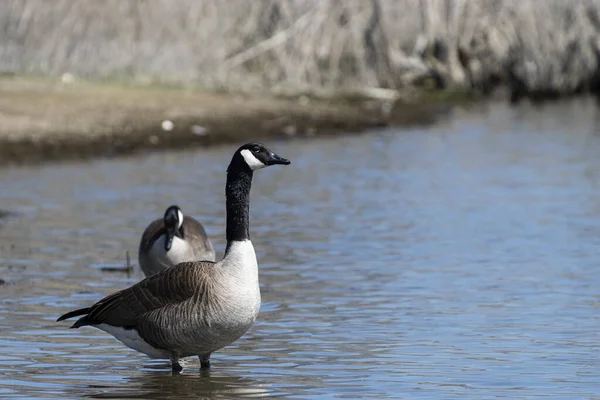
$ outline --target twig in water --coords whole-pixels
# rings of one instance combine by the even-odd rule
[[[130,276],[133,269],[130,258],[129,251],[126,251],[126,263],[125,265],[121,267],[111,266],[107,266],[101,267],[101,271],[106,272],[125,272]]]
[[[133,272],[133,267],[131,264],[130,255],[128,249],[126,252],[126,268],[128,276],[129,277],[130,277],[132,270]]]

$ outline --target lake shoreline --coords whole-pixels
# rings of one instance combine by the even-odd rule
[[[207,146],[256,140],[284,140],[298,138],[310,138],[363,131],[372,128],[433,123],[457,101],[452,99],[407,97],[403,98],[368,96],[316,98],[305,95],[278,97],[261,94],[256,95],[211,92],[178,88],[127,86],[83,81],[67,82],[45,78],[7,77],[0,79],[0,165],[31,164],[43,162],[118,156],[160,150]]]

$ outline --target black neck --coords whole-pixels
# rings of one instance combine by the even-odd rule
[[[252,177],[253,173],[242,160],[237,160],[235,156],[227,170],[226,195],[226,201],[227,223],[226,230],[227,250],[232,241],[241,241],[250,239],[249,230],[249,201]]]

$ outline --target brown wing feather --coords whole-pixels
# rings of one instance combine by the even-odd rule
[[[139,253],[145,252],[149,251],[156,239],[165,232],[164,221],[161,217],[161,219],[157,219],[150,223],[143,233],[140,243],[139,249]]]
[[[203,269],[212,268],[213,262],[186,262],[153,275],[130,287],[112,294],[99,301],[90,308],[88,314],[76,322],[73,327],[78,327],[88,325],[107,324],[119,327],[135,327],[144,314],[166,307],[171,307],[195,296],[201,298],[204,287],[204,279],[199,278],[203,275]]]
[[[202,224],[193,218],[188,216],[184,216],[184,238],[193,244],[196,241],[203,244],[202,245],[203,248],[208,251],[214,251],[211,241],[209,240],[205,230]]]

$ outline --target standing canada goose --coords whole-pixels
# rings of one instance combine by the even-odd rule
[[[216,263],[208,261],[184,262],[153,275],[128,288],[109,295],[92,306],[63,314],[57,321],[77,316],[83,316],[70,327],[77,328],[90,325],[111,334],[127,346],[153,358],[170,359],[174,371],[180,371],[179,358],[198,355],[203,369],[211,366],[209,360],[211,353],[232,343],[243,335],[256,320],[261,303],[256,255],[249,234],[249,200],[253,171],[276,164],[289,165],[289,161],[277,155],[259,143],[249,143],[240,147],[234,154],[227,170],[226,191],[226,235],[227,243],[224,258]]]
[[[146,277],[182,262],[191,261],[215,261],[215,251],[202,225],[196,220],[188,216],[184,216],[180,208],[173,204],[166,210],[163,218],[154,220],[144,231],[140,242],[138,257],[139,264]]]

